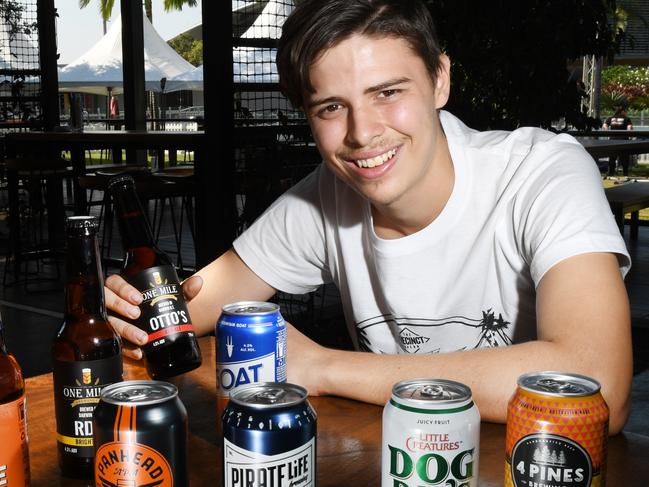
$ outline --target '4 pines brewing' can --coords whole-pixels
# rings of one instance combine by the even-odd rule
[[[473,401],[470,387],[450,380],[416,379],[397,383],[392,390],[392,395],[383,411],[382,466],[382,487],[448,486],[477,487],[478,478],[480,421],[479,411]]]
[[[605,483],[605,473],[609,410],[600,392],[600,384],[593,379],[580,375],[556,372],[540,372],[522,375],[518,380],[518,387],[508,404],[506,446],[505,487],[526,487],[539,486],[568,487],[603,487]]]
[[[93,416],[95,455],[95,486],[100,487],[132,486],[189,487],[186,452],[187,434],[187,414],[184,406],[178,397],[177,387],[169,383],[157,381],[126,381],[109,386],[104,389]]]
[[[222,417],[223,437],[223,474],[225,487],[251,487],[255,486],[292,487],[313,487],[316,481],[316,415],[307,399],[307,391],[302,387],[287,383],[262,383],[238,387],[232,394]]]
[[[286,325],[277,304],[265,302],[245,301],[225,305],[216,327],[217,349],[217,388],[219,415],[223,410],[232,390],[241,385],[264,382],[286,382]]]

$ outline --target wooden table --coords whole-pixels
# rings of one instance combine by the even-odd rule
[[[380,486],[381,438],[381,407],[333,397],[311,397],[310,401],[318,415],[317,472],[318,487]],[[173,381],[178,387],[189,416],[189,465],[191,485],[196,487],[221,485],[221,475],[217,460],[221,452],[216,432],[215,399],[214,348],[213,338],[202,338],[200,342],[204,358],[202,367]],[[59,477],[57,464],[51,373],[27,379],[29,444],[33,487],[63,486],[68,487],[86,486],[92,483]],[[633,434],[620,434],[610,439],[607,483],[609,487],[646,487],[649,476],[649,437]],[[483,422],[481,430],[480,471],[479,485],[485,487],[503,486],[504,443],[505,426]],[[127,378],[145,378],[144,370],[128,362],[126,368]]]

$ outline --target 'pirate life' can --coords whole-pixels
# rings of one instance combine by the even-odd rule
[[[518,386],[508,404],[506,444],[505,487],[526,487],[548,485],[559,487],[603,487],[605,483],[605,472],[608,432],[609,410],[600,392],[600,384],[591,378],[575,374],[558,372],[536,372],[523,375],[518,379]]]
[[[287,383],[260,383],[238,387],[232,394],[222,417],[223,437],[223,475],[225,487],[271,486],[278,487],[313,487],[316,481],[316,414],[307,400],[307,391],[302,387]]]
[[[223,411],[231,391],[238,386],[263,382],[286,382],[286,325],[277,304],[266,302],[244,301],[225,305],[216,327],[217,355],[217,404],[219,417]]]
[[[382,459],[382,487],[412,487],[424,485],[477,487],[478,481],[480,426],[480,414],[472,399],[472,393],[468,386],[454,381],[433,379],[414,379],[394,384],[391,397],[383,411]]]
[[[185,487],[189,486],[187,466],[187,414],[184,406],[178,397],[177,387],[169,383],[157,381],[128,381],[110,385],[104,389],[93,416],[95,455],[95,481],[97,487],[128,486]]]

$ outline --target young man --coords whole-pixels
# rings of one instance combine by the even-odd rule
[[[484,420],[502,422],[518,376],[528,371],[557,370],[586,374],[600,381],[611,411],[611,432],[620,431],[626,418],[632,369],[629,312],[622,276],[630,261],[605,199],[595,164],[575,140],[536,129],[479,133],[468,128],[449,113],[440,111],[448,99],[450,61],[439,49],[428,10],[417,0],[304,0],[284,24],[277,58],[282,88],[294,105],[304,108],[324,164],[274,203],[248,231],[234,242],[234,248],[203,269],[185,284],[193,320],[200,332],[210,331],[224,303],[245,299],[267,300],[279,289],[293,293],[309,292],[324,282],[335,282],[341,293],[347,324],[358,349],[375,353],[338,351],[323,348],[291,327],[289,333],[289,381],[304,385],[311,394],[333,394],[383,405],[396,381],[417,377],[450,378],[470,385]],[[110,277],[106,299],[112,310],[133,316],[140,296],[119,277]],[[114,327],[131,342],[140,343],[134,328],[113,316]]]

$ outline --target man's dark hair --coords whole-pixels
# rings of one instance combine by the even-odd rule
[[[424,62],[432,81],[436,79],[441,51],[432,18],[429,11],[421,0],[303,0],[293,11],[284,23],[276,58],[282,92],[288,97],[294,107],[303,108],[304,103],[303,94],[314,90],[309,77],[310,67],[324,51],[357,34],[373,37],[391,37],[404,39]]]

